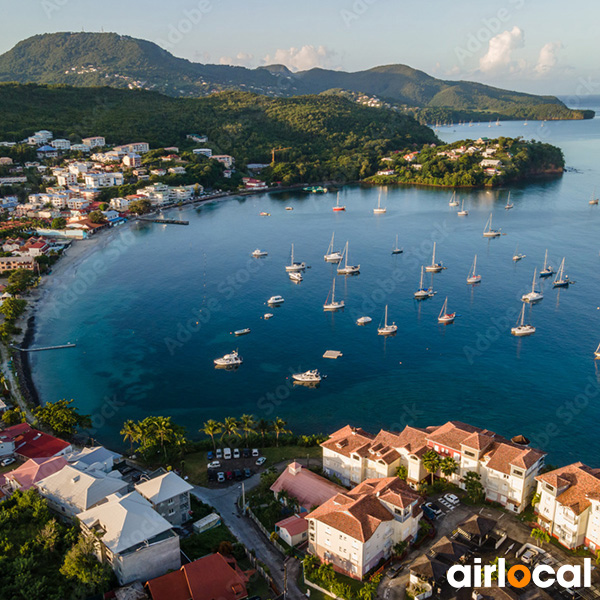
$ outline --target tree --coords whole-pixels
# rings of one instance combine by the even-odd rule
[[[540,494],[536,492],[533,496],[531,500],[531,506],[535,508],[535,506],[539,503],[541,498]]]
[[[89,218],[92,223],[96,223],[98,224],[102,223],[106,223],[107,220],[104,214],[100,211],[93,211],[89,213]]]
[[[18,269],[9,274],[8,281],[9,286],[7,288],[10,294],[16,294],[25,292],[29,288],[35,285],[39,277],[31,270],[27,269]]]
[[[481,476],[477,473],[473,471],[470,471],[465,474],[463,480],[468,496],[474,502],[478,502],[483,498],[484,494],[484,489],[481,483]]]
[[[291,433],[291,431],[287,429],[287,425],[286,421],[279,417],[276,417],[272,423],[272,428],[276,436],[276,445],[279,446],[279,439],[280,435],[285,434]]]
[[[214,436],[222,431],[222,424],[216,421],[211,419],[204,423],[203,427],[200,431],[206,435],[210,436],[212,440],[213,445],[213,449],[216,450],[216,445]]]
[[[543,543],[548,543],[550,540],[550,535],[547,530],[540,528],[534,528],[531,532],[530,536],[537,541],[539,547],[541,548],[543,545]]]
[[[131,213],[139,215],[145,214],[151,211],[152,205],[150,201],[146,199],[141,199],[130,202],[128,209]]]
[[[52,220],[51,224],[51,228],[56,230],[60,230],[65,229],[67,222],[65,218],[61,217],[57,217]]]
[[[431,484],[433,484],[434,475],[440,467],[440,458],[438,454],[433,450],[429,450],[424,454],[423,459],[423,465],[427,471],[431,476]]]
[[[226,437],[232,437],[236,436],[241,437],[241,435],[239,432],[239,423],[235,417],[226,417],[222,424],[222,432],[221,441]]]
[[[400,479],[405,481],[407,479],[408,475],[408,468],[404,465],[399,465],[397,469],[396,470],[396,474]]]
[[[27,304],[25,300],[13,298],[7,298],[0,306],[0,313],[4,314],[7,321],[15,321],[24,311]]]
[[[5,411],[2,416],[2,421],[6,426],[10,426],[26,422],[26,418],[24,412],[20,410],[15,408],[16,409],[10,409]]]
[[[458,468],[457,462],[451,457],[446,457],[441,460],[440,465],[440,470],[445,477],[449,479],[453,474],[457,472]]]
[[[100,211],[105,211],[109,208],[109,204],[105,202],[101,202],[103,203],[100,203],[99,208]]]
[[[62,399],[56,402],[49,402],[42,406],[35,409],[34,414],[39,424],[51,430],[57,437],[69,439],[73,437],[79,428],[86,429],[91,427],[91,418],[87,415],[80,415],[76,407],[72,406],[73,400]]]
[[[130,455],[133,454],[133,444],[139,442],[141,438],[141,432],[139,426],[132,420],[126,420],[119,434],[123,436],[124,441],[129,440],[130,444]]]
[[[175,433],[172,426],[170,417],[158,416],[154,418],[152,426],[153,433],[160,442],[161,448],[166,455],[165,440],[170,442],[175,441],[174,433]]]
[[[270,431],[272,427],[271,422],[263,418],[262,418],[257,422],[256,427],[256,429],[260,432],[261,436],[264,440],[266,434]]]
[[[254,432],[256,424],[255,418],[253,415],[243,414],[240,419],[240,425],[245,435],[246,442],[248,438],[248,434]]]
[[[60,573],[68,579],[75,580],[87,588],[96,592],[96,593],[106,591],[112,578],[112,573],[110,567],[106,564],[100,563],[96,557],[94,550],[94,541],[93,537],[87,537],[80,535],[79,540],[66,554]]]

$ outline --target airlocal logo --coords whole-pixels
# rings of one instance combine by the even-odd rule
[[[496,578],[498,587],[506,587],[507,583],[514,588],[524,588],[531,582],[539,588],[547,588],[556,583],[565,588],[591,587],[591,558],[584,558],[584,566],[564,565],[556,569],[548,565],[539,565],[531,569],[523,564],[515,565],[506,570],[506,563],[505,559],[500,558],[497,565],[481,565],[481,559],[476,558],[473,565],[455,565],[448,570],[447,579],[451,586],[455,588],[470,587],[492,587],[492,578]]]

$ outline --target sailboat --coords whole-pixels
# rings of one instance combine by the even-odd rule
[[[526,303],[535,304],[543,299],[543,292],[535,290],[536,283],[536,279],[537,271],[538,270],[534,269],[534,273],[531,292],[522,296],[522,301]]]
[[[513,254],[512,260],[515,262],[519,261],[526,257],[526,255],[518,252],[518,244],[517,244],[514,255]]]
[[[393,335],[397,332],[398,327],[393,323],[388,325],[387,321],[388,311],[388,305],[386,305],[385,310],[384,325],[379,327],[377,331],[378,335],[386,336]]]
[[[335,263],[339,263],[343,257],[341,252],[334,250],[334,233],[332,233],[332,237],[326,253],[324,257],[325,262]]]
[[[551,265],[548,264],[548,251],[546,248],[544,264],[543,268],[540,272],[540,277],[544,278],[550,276],[554,274],[554,271]]]
[[[553,287],[568,287],[572,283],[569,279],[568,275],[564,275],[564,270],[565,258],[563,258],[560,264],[560,266],[557,272],[556,277],[553,283]]]
[[[599,204],[599,200],[596,196],[596,192],[595,189],[589,202],[590,205],[597,205]]]
[[[358,274],[360,271],[360,265],[348,265],[348,254],[349,244],[347,241],[343,254],[345,262],[343,267],[338,266],[337,270],[337,274],[344,275],[349,275]]]
[[[532,335],[536,331],[535,327],[529,324],[526,325],[524,321],[525,304],[523,304],[519,320],[517,321],[517,325],[511,329],[511,334],[515,336],[520,337]]]
[[[471,271],[470,271],[468,276],[467,279],[467,283],[470,284],[476,284],[481,282],[481,276],[477,274],[476,269],[477,254],[476,256],[475,254],[474,260]]]
[[[286,272],[296,272],[305,270],[306,266],[304,262],[299,263],[294,261],[294,246],[292,243],[291,248],[291,260],[290,264],[285,267]]]
[[[435,260],[436,242],[434,242],[433,247],[432,263],[429,265],[425,266],[425,271],[428,272],[436,273],[441,272],[444,268],[442,264],[443,263],[436,263]]]
[[[491,238],[498,237],[501,235],[501,230],[496,230],[492,229],[492,213],[491,213],[483,232],[483,236]]]
[[[596,350],[594,354],[595,359],[600,359],[600,343]]]
[[[459,203],[456,199],[456,191],[454,191],[450,201],[449,202],[449,206],[451,207],[455,207],[459,205]]]
[[[424,288],[423,280],[424,278],[424,268],[422,265],[421,270],[421,276],[420,281],[419,288],[414,294],[415,299],[421,300],[422,299],[426,299],[435,295],[435,293],[432,288]]]
[[[377,207],[373,209],[374,214],[379,214],[386,213],[387,209],[385,207],[381,208],[381,190],[379,193],[378,199],[378,203]]]
[[[456,317],[456,313],[448,313],[447,310],[448,299],[447,296],[438,317],[438,322],[444,324],[448,324],[453,323]]]
[[[325,303],[323,306],[323,311],[335,311],[342,310],[345,305],[344,300],[335,301],[335,296],[335,277],[334,277],[332,286],[330,294],[327,298]]]
[[[498,117],[496,124],[496,126],[500,126],[500,122]]]
[[[400,248],[398,245],[398,235],[396,235],[396,240],[394,248],[392,250],[392,254],[398,254],[403,253],[403,248]]]
[[[464,208],[464,199],[463,197],[461,208],[461,210],[457,212],[457,215],[460,216],[466,216],[469,214],[467,209],[466,211]]]
[[[337,195],[336,204],[332,209],[334,212],[345,211],[346,209],[346,207],[344,206],[340,206],[339,202],[340,198],[340,194],[338,191]]]
[[[509,190],[507,201],[507,202],[504,208],[507,210],[509,210],[513,208],[514,207],[514,203],[511,203],[510,200],[510,196],[511,194]]]

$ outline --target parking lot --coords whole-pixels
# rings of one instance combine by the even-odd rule
[[[207,459],[208,463],[207,474],[209,486],[227,485],[233,481],[238,481],[246,479],[250,477],[264,464],[265,460],[261,455],[260,450],[248,448],[217,448],[216,452],[211,451],[207,453]]]

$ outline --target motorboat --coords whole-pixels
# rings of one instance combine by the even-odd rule
[[[372,318],[368,316],[361,316],[363,317],[359,317],[356,322],[357,325],[363,326],[371,322],[372,322]]]
[[[267,320],[272,318],[274,316],[273,313],[266,313],[263,315],[263,319]]]
[[[271,297],[270,297],[267,302],[268,305],[273,305],[273,306],[282,304],[285,300],[284,299],[281,295],[275,295]]]
[[[513,262],[517,262],[521,260],[526,257],[526,255],[518,252],[518,244],[515,250],[515,252],[512,258]]]
[[[251,255],[256,258],[265,257],[268,255],[268,252],[258,249],[257,249],[253,251]]]
[[[292,374],[292,378],[294,382],[303,383],[308,383],[312,384],[319,383],[322,379],[322,377],[318,370],[311,370],[301,373],[296,373]]]
[[[298,271],[296,272],[289,272],[288,275],[291,281],[298,282],[298,283],[302,281],[303,279],[302,273]]]
[[[232,333],[236,336],[241,336],[249,334],[251,331],[251,329],[249,328],[243,328],[245,329],[236,330]]]
[[[244,362],[242,358],[237,351],[232,351],[232,352],[214,360],[215,366],[220,367],[235,367],[240,365]]]

